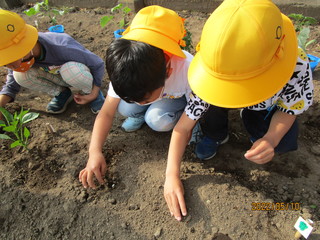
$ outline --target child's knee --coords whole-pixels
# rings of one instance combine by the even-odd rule
[[[148,126],[155,131],[160,132],[164,132],[171,131],[174,127],[177,121],[174,113],[164,113],[159,110],[153,109],[153,111],[148,111],[145,116],[145,120]]]
[[[66,63],[61,66],[60,70],[60,74],[64,82],[86,93],[90,93],[92,89],[93,77],[91,73],[89,68],[85,65],[81,63],[71,61]]]
[[[30,86],[32,82],[32,80],[35,76],[34,75],[34,69],[31,69],[26,72],[15,72],[14,70],[13,74],[15,81],[21,86],[28,88],[28,86]]]

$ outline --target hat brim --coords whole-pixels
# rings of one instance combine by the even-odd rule
[[[190,65],[188,72],[188,78],[190,86],[194,93],[203,100],[213,105],[228,108],[240,108],[254,105],[270,98],[282,88],[290,79],[296,66],[298,46],[295,30],[291,21],[288,17],[282,14],[283,24],[283,33],[285,34],[284,43],[284,55],[274,63],[268,70],[253,78],[242,80],[231,81],[217,78],[207,73],[204,67],[204,63],[201,57],[201,51],[196,54]]]
[[[186,57],[179,45],[179,44],[170,38],[164,35],[148,29],[131,29],[128,33],[124,34],[122,38],[129,40],[139,41],[144,42],[153,46],[161,49],[180,57],[185,58],[187,58]]]
[[[24,38],[19,42],[10,46],[7,48],[0,50],[0,57],[1,55],[0,62],[0,66],[3,66],[16,61],[24,57],[25,56],[32,50],[36,43],[38,39],[38,32],[36,28],[28,24],[26,24],[26,30]]]

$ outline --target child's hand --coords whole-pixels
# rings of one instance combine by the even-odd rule
[[[187,212],[184,197],[184,189],[181,181],[179,177],[173,176],[167,176],[166,179],[164,186],[164,196],[171,214],[173,216],[179,221],[182,219],[181,212],[183,216],[187,216]]]
[[[104,180],[103,178],[105,175],[107,168],[106,162],[102,152],[94,155],[95,156],[90,156],[86,166],[79,174],[79,180],[86,189],[89,185],[89,187],[95,189],[96,187],[94,183],[94,175],[100,184],[104,184]]]
[[[74,94],[74,101],[78,104],[86,104],[96,99],[97,96],[96,96],[92,94],[84,95],[77,93],[78,94]]]
[[[269,140],[264,138],[261,138],[254,142],[252,146],[244,155],[247,159],[258,164],[264,164],[270,161],[271,161],[274,156],[274,148]]]

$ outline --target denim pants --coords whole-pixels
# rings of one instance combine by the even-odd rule
[[[85,65],[81,63],[75,62],[67,62],[61,66],[58,72],[53,73],[47,72],[37,67],[32,68],[26,72],[13,72],[14,77],[16,81],[19,85],[32,90],[36,90],[41,92],[45,92],[50,95],[56,96],[67,87],[73,87],[77,90],[81,91],[86,94],[90,94],[92,90],[93,78],[89,68]]]
[[[135,118],[144,117],[146,123],[149,127],[155,131],[162,132],[171,131],[180,118],[182,114],[187,103],[186,99],[183,95],[183,97],[174,99],[168,99],[164,98],[150,105],[144,105],[144,106],[133,103],[128,103],[122,100],[121,99],[120,103],[118,107],[118,112],[122,115],[126,117],[131,117]]]
[[[202,130],[205,135],[217,141],[223,140],[228,134],[228,109],[214,106],[210,106],[209,110],[207,111],[201,124]],[[247,109],[243,109],[242,115],[242,119],[245,127],[251,137],[251,140],[255,141],[261,138],[265,135],[269,128],[270,123],[273,115],[277,109],[272,110],[270,113],[266,110],[256,111]],[[279,153],[283,153],[295,150],[298,148],[297,140],[298,136],[298,124],[296,119],[292,126],[279,143],[277,147],[275,148],[275,152]]]

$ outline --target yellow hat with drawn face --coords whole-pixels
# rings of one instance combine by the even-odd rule
[[[271,97],[282,88],[290,79],[296,66],[298,45],[294,27],[289,18],[282,14],[278,8],[269,0],[225,0],[211,15],[206,22],[203,29],[200,42],[197,47],[197,52],[189,67],[188,76],[190,87],[197,95],[205,101],[213,105],[229,108],[236,108],[254,105],[263,101]]]
[[[24,20],[17,14],[13,12],[5,10],[0,9],[0,66],[6,65],[15,61],[22,58],[28,54],[35,45],[37,41],[38,37],[38,33],[37,29],[30,25],[26,24]]]
[[[186,33],[184,26],[184,21],[175,11],[162,7],[156,5],[152,5],[141,9],[136,15],[132,21],[129,27],[122,33],[124,39],[139,41],[144,42],[180,57],[186,57],[182,50],[181,50],[180,46],[185,47],[185,42],[183,39]]]

